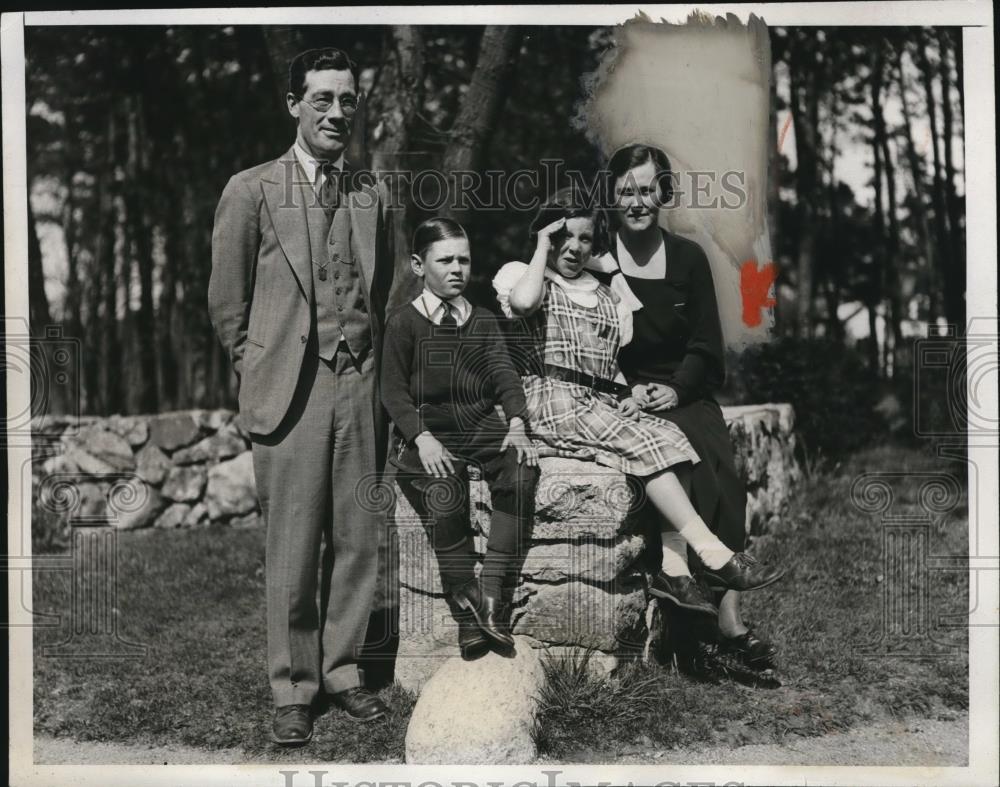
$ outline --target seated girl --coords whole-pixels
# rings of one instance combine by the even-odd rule
[[[696,582],[688,570],[670,555],[664,566],[683,566],[673,574],[662,569],[652,582],[651,592],[682,607],[715,616],[719,613],[706,588],[747,591],[767,586],[782,577],[782,570],[764,565],[744,553],[734,553],[711,532],[691,504],[687,491],[692,467],[700,459],[678,425],[643,412],[627,388],[613,382],[620,375],[616,360],[620,346],[632,340],[632,305],[585,270],[601,231],[598,210],[583,206],[570,189],[562,189],[542,205],[530,228],[536,246],[530,263],[510,262],[501,268],[493,282],[502,310],[509,317],[526,318],[526,329],[535,349],[521,373],[532,435],[560,452],[591,454],[597,462],[640,479],[649,501],[661,513],[665,532],[677,532],[701,559],[705,583]],[[670,537],[664,539],[665,548],[674,543]]]

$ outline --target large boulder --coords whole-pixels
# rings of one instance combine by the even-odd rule
[[[405,741],[406,762],[413,764],[470,764],[509,765],[531,763],[538,754],[532,732],[546,673],[539,652],[524,638],[516,638],[516,648],[512,657],[490,652],[475,661],[464,661],[456,655],[443,663],[435,674],[424,686],[409,723]]]
[[[149,421],[150,440],[167,452],[171,452],[195,442],[201,435],[201,428],[195,414],[184,411],[167,413],[155,416]]]
[[[136,456],[136,473],[148,483],[156,485],[162,484],[172,467],[170,459],[158,446],[152,443],[148,443],[139,450]]]
[[[527,582],[521,585],[515,598],[519,602],[512,613],[513,633],[522,634],[547,643],[563,645],[575,645],[611,653],[624,649],[633,650],[641,649],[645,641],[645,620],[646,600],[645,585],[640,575],[621,577],[611,583],[600,585],[577,581],[554,584],[539,584]]]
[[[140,478],[134,477],[114,483],[108,493],[108,504],[111,514],[110,525],[120,530],[133,530],[152,526],[169,501],[163,498],[156,489],[146,484]]]
[[[234,422],[221,427],[218,431],[189,447],[181,449],[174,453],[171,458],[174,463],[180,465],[199,463],[213,463],[234,457],[250,448],[248,442],[237,428]]]
[[[251,451],[246,451],[235,458],[211,467],[208,473],[208,480],[204,498],[209,517],[213,521],[248,514],[258,507]]]
[[[67,452],[71,454],[73,461],[87,474],[102,474],[128,472],[135,469],[135,459],[131,446],[126,439],[116,433],[102,428],[98,424],[84,428],[79,434],[67,440]]]
[[[173,503],[160,514],[155,522],[155,527],[167,529],[182,527],[190,513],[192,507],[184,503]]]
[[[136,448],[145,444],[149,436],[149,430],[146,418],[142,416],[126,416],[114,415],[107,419],[106,424],[107,428],[125,439],[131,447]]]
[[[170,500],[178,502],[193,502],[199,499],[206,486],[207,474],[203,466],[182,466],[172,468],[168,473],[161,490],[163,495]]]

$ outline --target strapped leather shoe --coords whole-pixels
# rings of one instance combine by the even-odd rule
[[[330,697],[333,704],[343,710],[351,720],[364,722],[372,721],[385,715],[388,709],[385,703],[376,695],[367,689],[359,687],[353,688],[334,693]]]
[[[717,617],[718,610],[707,590],[699,583],[690,576],[684,576],[672,577],[661,571],[649,583],[649,593],[658,598],[669,600],[681,608]]]
[[[458,642],[462,659],[467,660],[474,660],[489,650],[489,640],[478,625],[472,614],[467,612],[462,612],[458,617],[459,630],[458,635]]]
[[[305,704],[293,704],[279,707],[275,709],[271,738],[276,744],[292,746],[308,743],[313,738],[313,725],[311,707]]]
[[[748,667],[755,670],[772,670],[776,668],[778,650],[773,644],[757,637],[751,629],[743,634],[733,637],[726,637],[720,633],[718,637],[719,646],[721,651],[732,654],[737,657]]]
[[[504,606],[500,599],[488,595],[483,592],[477,580],[471,580],[452,592],[452,599],[461,608],[472,614],[479,628],[489,639],[505,648],[510,648],[514,647],[514,641],[508,632],[504,620]]]
[[[736,553],[725,565],[718,569],[713,570],[706,567],[699,573],[711,590],[726,590],[747,591],[763,588],[779,580],[784,574],[784,570],[776,567],[767,567],[746,553]]]

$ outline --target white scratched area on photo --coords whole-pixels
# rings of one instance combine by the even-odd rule
[[[671,231],[696,240],[708,254],[719,300],[720,317],[727,344],[734,348],[768,340],[774,320],[774,282],[777,274],[767,226],[771,55],[766,23],[752,14],[747,24],[708,13],[694,13],[682,24],[656,23],[644,15],[616,29],[614,53],[606,57],[594,81],[593,96],[577,118],[608,155],[621,146],[639,141],[659,146],[666,152],[676,173],[674,198],[660,219]]]
[[[8,484],[9,783],[16,785],[257,785],[273,787],[577,787],[581,785],[996,785],[1000,776],[1000,556],[994,17],[986,0],[866,0],[850,3],[387,6],[4,12],[2,23],[5,428],[0,435]],[[315,313],[317,287],[394,268],[384,304],[360,288],[352,307],[361,323],[412,307],[425,282],[412,272],[416,226],[432,215],[447,216],[467,242],[465,299],[421,311],[438,329],[411,381],[485,370],[498,346],[511,357],[532,408],[558,400],[533,395],[526,374],[558,320],[509,317],[495,275],[512,260],[531,260],[536,212],[563,177],[588,189],[618,150],[638,142],[667,154],[673,197],[652,209],[653,225],[704,252],[718,309],[725,377],[685,391],[683,375],[650,384],[623,351],[615,381],[558,364],[550,379],[577,385],[572,431],[581,432],[591,411],[659,393],[668,404],[637,410],[638,423],[681,428],[686,408],[711,410],[715,431],[690,436],[704,475],[676,475],[713,537],[737,509],[749,563],[784,571],[780,580],[749,592],[726,591],[705,541],[670,542],[689,520],[672,522],[642,478],[616,466],[617,434],[574,449],[546,443],[540,415],[521,421],[540,468],[529,535],[519,536],[495,614],[454,593],[435,541],[435,516],[468,515],[464,544],[481,593],[493,533],[509,523],[483,463],[468,459],[468,483],[413,490],[402,471],[366,471],[328,501],[389,522],[368,576],[378,574],[364,639],[353,641],[360,681],[388,710],[377,720],[358,721],[325,680],[308,706],[309,741],[275,740],[271,624],[267,512],[258,490],[261,436],[247,425],[253,369],[282,369],[266,383],[301,391],[328,360],[313,345],[321,319],[345,371],[364,368],[340,323]],[[688,296],[573,323],[573,346],[592,350],[616,331],[638,335],[670,311],[672,333],[637,360],[654,363],[687,343],[685,362],[710,369],[714,347],[676,340],[702,319],[701,300]],[[236,246],[247,263],[215,290],[256,292],[243,314],[246,364],[218,338],[206,298],[214,265]],[[597,220],[581,209],[553,239],[542,292],[608,227],[617,229],[614,204]],[[288,630],[327,619],[336,519],[301,562],[316,567],[301,613]],[[311,448],[271,487],[296,515],[315,502]],[[358,198],[340,206],[391,206],[377,221],[362,209],[334,229],[306,211],[331,183]],[[625,241],[627,273],[594,272],[617,304],[655,291]],[[476,357],[453,353],[469,303],[503,328]],[[358,67],[311,70],[289,94],[288,65],[297,53],[332,46]],[[452,395],[475,414],[431,434],[460,443],[483,419],[479,387]],[[302,130],[344,142],[344,160],[293,147]],[[395,202],[329,174],[331,163],[380,181]],[[650,258],[681,291],[685,259],[656,249]],[[320,624],[323,657],[298,674],[322,673],[337,627]],[[299,117],[354,118],[353,130],[312,128]],[[718,490],[731,463],[739,505]],[[263,162],[287,165],[279,188]],[[221,223],[216,206],[242,189]],[[293,199],[269,214],[277,190]]]

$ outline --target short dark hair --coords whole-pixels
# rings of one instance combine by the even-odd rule
[[[558,220],[583,217],[592,219],[594,223],[594,253],[602,253],[608,250],[605,213],[592,199],[588,199],[578,187],[566,186],[555,192],[542,203],[529,227],[530,241],[533,249],[536,242],[538,231]]]
[[[433,217],[422,222],[414,232],[411,246],[412,254],[422,258],[432,244],[438,241],[456,238],[468,238],[467,233],[459,223],[449,218],[441,217]]]
[[[335,48],[318,48],[304,51],[297,54],[289,64],[288,73],[288,92],[297,97],[302,97],[305,91],[305,78],[308,71],[332,70],[345,71],[350,71],[354,79],[356,89],[358,81],[357,65],[343,51]]]
[[[613,187],[614,181],[623,176],[630,170],[651,161],[655,164],[657,174],[657,184],[659,189],[661,205],[669,202],[673,195],[672,170],[671,162],[663,150],[655,146],[638,143],[634,143],[618,149],[611,157],[608,163],[607,168],[611,174]]]

